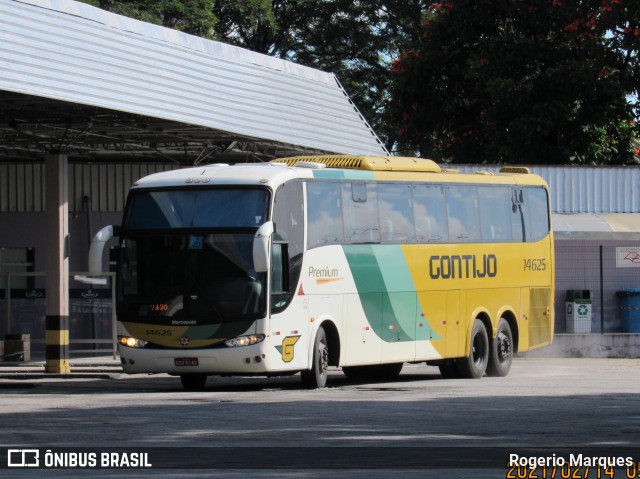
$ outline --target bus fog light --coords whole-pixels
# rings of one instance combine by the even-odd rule
[[[233,338],[225,341],[225,345],[228,347],[238,347],[251,345],[256,344],[264,340],[265,336],[261,334],[256,335],[240,336],[239,337]]]

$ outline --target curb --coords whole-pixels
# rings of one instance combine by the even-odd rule
[[[46,361],[16,362],[8,362],[0,363],[0,379],[62,379],[91,378],[114,379],[123,374],[119,360],[88,358],[87,359],[73,360],[70,363],[70,373],[66,374],[45,372]]]
[[[123,374],[120,372],[115,373],[103,372],[99,372],[80,372],[67,374],[45,373],[25,373],[21,372],[9,373],[0,373],[0,380],[24,380],[47,379],[118,379]],[[0,389],[2,386],[0,383]]]

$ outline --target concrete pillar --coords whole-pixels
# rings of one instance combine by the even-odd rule
[[[46,238],[47,242],[46,263],[46,362],[45,370],[47,373],[70,374],[69,357],[69,243],[68,220],[68,159],[66,154],[53,153],[46,156],[45,168],[46,172]]]

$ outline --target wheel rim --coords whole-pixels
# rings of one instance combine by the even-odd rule
[[[472,355],[473,361],[476,366],[481,366],[485,360],[487,350],[487,346],[481,334],[477,333],[474,337],[472,347]]]
[[[500,363],[505,363],[509,361],[511,357],[511,345],[510,338],[505,333],[501,331],[498,335],[497,340],[497,353],[498,359]]]
[[[323,374],[328,370],[328,349],[325,343],[320,343],[318,353],[318,373]]]

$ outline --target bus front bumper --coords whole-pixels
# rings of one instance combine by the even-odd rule
[[[132,348],[122,345],[118,345],[123,371],[128,374],[149,373],[187,374],[192,373],[215,374],[265,374],[272,371],[274,365],[270,364],[270,356],[264,343],[249,346],[230,348],[200,349],[182,350],[142,348]]]

